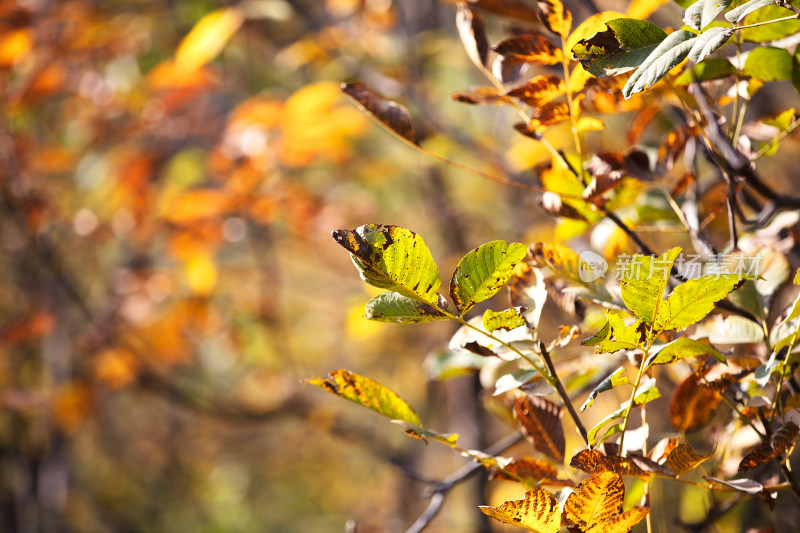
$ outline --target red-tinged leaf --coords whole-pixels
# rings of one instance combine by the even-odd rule
[[[569,204],[563,202],[560,195],[553,192],[547,191],[538,198],[537,203],[544,211],[553,216],[569,218],[577,220],[586,221],[586,219],[576,208]]]
[[[538,109],[564,93],[565,89],[565,85],[561,78],[551,75],[540,75],[533,78],[523,85],[514,88],[508,91],[505,95],[515,98],[525,104]]]
[[[412,126],[408,112],[404,107],[394,102],[385,99],[375,93],[362,82],[342,84],[342,91],[356,102],[387,129],[413,144],[417,144],[417,138]]]
[[[680,384],[673,393],[669,409],[669,419],[671,424],[681,432],[691,431],[701,428],[709,422],[722,398],[721,393],[705,385],[702,381],[702,377],[694,372]]]
[[[497,480],[504,480],[519,481],[528,486],[532,485],[565,486],[573,486],[573,482],[566,480],[558,479],[558,472],[556,468],[549,463],[541,460],[525,457],[527,458],[517,458],[507,465],[505,465],[501,471],[496,469],[491,472],[490,479]],[[506,473],[506,472],[513,474],[514,478]]]
[[[653,460],[662,464],[666,461],[670,453],[680,445],[680,439],[677,437],[668,437],[659,441],[650,451],[648,455]]]
[[[472,9],[465,4],[458,4],[456,20],[457,29],[463,45],[469,57],[474,64],[480,68],[486,68],[488,62],[489,44],[486,36],[484,19],[480,13]]]
[[[493,50],[503,58],[504,63],[510,65],[522,63],[526,63],[548,65],[556,64],[562,61],[562,54],[561,49],[555,46],[546,38],[540,34],[532,33],[528,33],[503,40],[493,47]]]
[[[514,418],[517,425],[534,448],[559,462],[563,461],[566,446],[562,422],[561,423],[562,408],[540,396],[526,395],[516,399],[514,411]]]
[[[513,102],[512,98],[497,89],[489,87],[479,87],[475,88],[471,88],[451,94],[451,97],[458,102],[463,103],[477,105],[499,105],[508,104]]]
[[[558,502],[550,493],[542,489],[535,489],[526,493],[523,500],[508,501],[499,507],[493,507],[483,506],[479,507],[482,512],[501,522],[515,525],[536,533],[557,533],[560,528],[561,520],[561,514]]]
[[[677,181],[673,187],[671,193],[672,197],[678,196],[682,194],[688,190],[688,189],[696,180],[694,173],[690,171],[683,174]]]
[[[569,495],[564,505],[563,517],[578,526],[581,531],[585,531],[594,526],[605,522],[620,514],[624,497],[624,485],[621,475],[607,471],[595,474],[585,480],[578,485],[573,493]]]
[[[542,21],[549,30],[566,40],[572,27],[572,13],[558,0],[538,0],[538,6]]]
[[[468,4],[490,13],[514,19],[531,22],[538,22],[539,18],[538,11],[530,6],[522,0],[467,0]]]

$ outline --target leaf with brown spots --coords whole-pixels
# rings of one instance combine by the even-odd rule
[[[390,131],[413,144],[417,144],[416,134],[413,129],[408,112],[404,107],[394,102],[385,99],[375,93],[362,82],[342,84],[342,91],[356,102],[370,115]]]
[[[539,451],[559,462],[563,461],[566,447],[563,426],[561,422],[562,408],[540,396],[526,395],[516,399],[514,410],[514,418],[517,425],[531,444]]]
[[[519,526],[536,533],[557,533],[560,528],[561,520],[560,508],[556,499],[547,491],[543,489],[535,489],[526,493],[523,500],[507,501],[498,507],[480,506],[480,510],[487,515],[501,522]]]
[[[650,509],[643,507],[635,507],[632,509],[624,512],[600,524],[595,525],[586,530],[586,533],[626,533],[648,515]]]
[[[530,126],[537,131],[542,131],[548,127],[559,123],[569,118],[570,114],[568,104],[564,102],[550,102],[537,109],[535,116],[531,120]]]
[[[692,431],[700,428],[708,423],[722,399],[721,393],[705,385],[700,375],[693,373],[680,384],[673,393],[669,409],[669,420],[672,425],[681,432]]]
[[[676,477],[678,477],[692,470],[710,457],[714,452],[704,455],[696,453],[689,443],[684,442],[679,444],[669,452],[663,464],[671,469]]]
[[[744,456],[739,466],[739,473],[743,472],[761,465],[774,458],[778,458],[792,446],[798,435],[799,427],[791,421],[786,423],[782,426],[773,434],[771,439],[763,441],[758,447]]]
[[[566,480],[558,479],[558,473],[555,467],[549,463],[544,461],[527,457],[525,458],[517,458],[513,460],[501,470],[496,469],[491,472],[490,479],[497,480],[509,480],[522,482],[523,485],[532,487],[537,485],[562,486],[573,486],[573,482]],[[512,473],[515,477],[512,477],[506,473]]]
[[[526,83],[522,85],[509,90],[506,94],[534,108],[539,108],[561,95],[564,94],[565,88],[564,82],[559,77],[551,75],[540,75],[533,78]]]
[[[572,27],[572,14],[560,0],[538,0],[538,5],[541,19],[545,26],[552,32],[560,36],[566,40]]]
[[[451,95],[452,99],[461,103],[477,105],[499,105],[508,104],[514,102],[511,98],[496,88],[488,87],[476,87],[457,92]]]
[[[497,240],[482,245],[466,254],[460,261],[452,277],[450,285],[450,295],[463,316],[472,306],[493,296],[510,278],[516,265],[523,260],[527,252],[526,245],[519,243],[509,243],[505,241]]]
[[[674,477],[671,469],[640,455],[633,454],[623,457],[616,455],[606,455],[596,449],[594,450],[582,450],[571,459],[570,466],[591,474],[606,471],[613,472],[625,477],[648,477],[653,474],[669,478]]]
[[[416,425],[421,424],[419,417],[408,404],[392,391],[374,380],[343,369],[332,371],[328,378],[315,378],[306,380],[307,383],[317,386],[329,392],[375,411],[391,419],[401,420]]]
[[[456,26],[463,45],[469,57],[473,63],[481,69],[485,69],[488,61],[489,45],[486,34],[484,18],[480,13],[472,9],[465,4],[460,3],[457,7],[456,22]]]
[[[592,527],[605,522],[620,514],[624,497],[624,484],[621,476],[613,472],[605,471],[593,475],[579,484],[565,502],[563,514],[565,518],[577,526],[580,531],[586,531]]]
[[[502,57],[502,61],[508,65],[527,63],[546,65],[556,64],[562,62],[562,54],[561,49],[551,44],[549,40],[540,34],[532,33],[527,33],[509,38],[502,41],[493,47],[493,50]]]

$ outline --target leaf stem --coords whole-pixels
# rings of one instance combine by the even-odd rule
[[[733,29],[734,31],[761,26],[782,22],[786,21],[800,18],[800,14],[797,14],[780,18],[751,24],[743,26],[735,26]]]
[[[751,160],[756,161],[762,157],[768,152],[772,149],[772,147],[778,144],[795,130],[800,124],[800,120],[796,120],[784,131],[779,133],[777,136],[764,146],[759,149],[759,150]]]
[[[649,356],[649,350],[652,344],[653,328],[652,325],[649,330],[647,343],[643,351],[641,362],[629,401],[623,416],[623,421],[619,445],[619,456],[625,456],[624,443],[624,439],[633,405],[634,405],[637,391],[645,371],[646,362]]]

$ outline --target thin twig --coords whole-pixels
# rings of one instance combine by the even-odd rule
[[[548,351],[544,343],[539,341],[539,350],[542,357],[554,382],[553,385],[562,399],[569,413],[587,445],[589,444],[588,434],[579,417],[570,398],[557,375],[555,367]]]

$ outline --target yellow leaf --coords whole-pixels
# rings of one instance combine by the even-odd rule
[[[421,424],[419,417],[408,404],[392,391],[379,383],[371,379],[346,370],[334,370],[328,378],[317,378],[306,380],[307,383],[317,386],[331,393],[354,402],[377,412],[389,418],[407,422],[417,426]]]
[[[621,510],[624,496],[624,484],[620,475],[609,471],[604,471],[593,475],[579,484],[574,492],[567,498],[564,508],[564,517],[576,524],[583,531],[611,519],[619,514]]]
[[[589,72],[584,69],[582,65],[578,63],[570,75],[568,89],[570,93],[574,94],[582,90],[590,79],[594,78]]]
[[[537,0],[542,21],[547,28],[554,33],[559,35],[566,40],[572,26],[572,14],[560,0]]]
[[[223,49],[245,20],[239,8],[225,8],[210,13],[201,18],[184,38],[179,45],[176,51],[175,62],[179,69],[188,72],[195,71],[216,57]]]
[[[600,131],[605,129],[603,122],[598,119],[591,117],[581,117],[577,122],[577,129],[579,132],[594,131]]]
[[[211,293],[216,286],[218,275],[217,269],[212,257],[206,254],[200,254],[189,260],[185,266],[185,271],[186,281],[190,289],[195,293],[199,295],[207,295]]]
[[[628,18],[645,19],[657,10],[662,5],[668,2],[670,0],[633,0],[628,7],[626,14]]]
[[[632,509],[616,516],[607,521],[593,526],[586,530],[586,533],[626,533],[629,531],[649,513],[649,509],[642,507],[636,507]]]
[[[543,489],[535,489],[526,493],[523,500],[508,501],[497,507],[481,506],[480,510],[487,515],[501,522],[519,526],[536,533],[557,533],[560,528],[561,516],[559,505],[555,498],[547,491]]]
[[[566,42],[565,49],[571,58],[571,50],[580,40],[589,38],[599,32],[607,30],[605,23],[611,20],[626,17],[622,13],[611,11],[606,11],[591,16],[581,23],[569,36]],[[653,2],[661,0],[652,0]],[[651,0],[644,0],[648,2]]]

